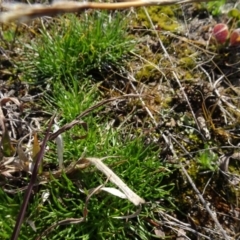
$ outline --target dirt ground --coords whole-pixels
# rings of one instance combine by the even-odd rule
[[[217,227],[215,222],[200,199],[198,194],[187,179],[179,164],[183,165],[210,209],[228,235],[235,239],[239,239],[240,226],[239,217],[240,212],[239,203],[240,199],[239,184],[240,177],[239,166],[240,112],[239,107],[240,47],[218,46],[212,37],[212,27],[219,22],[227,23],[233,29],[236,25],[236,21],[228,19],[224,16],[214,18],[204,9],[199,8],[197,4],[187,4],[180,7],[174,7],[175,11],[173,16],[169,9],[165,8],[165,13],[168,17],[163,26],[155,19],[155,15],[160,13],[152,7],[148,9],[150,16],[153,21],[153,26],[142,17],[142,10],[135,10],[131,13],[133,17],[129,26],[129,34],[138,40],[137,51],[132,52],[125,62],[127,66],[122,68],[104,65],[101,70],[95,70],[90,73],[96,81],[102,81],[99,90],[105,98],[115,97],[132,93],[145,95],[144,104],[140,101],[121,100],[114,102],[103,109],[98,115],[108,114],[109,118],[113,120],[113,127],[117,127],[124,121],[141,132],[144,137],[146,146],[153,144],[157,152],[160,148],[159,160],[173,171],[172,177],[168,181],[175,183],[177,187],[172,192],[178,210],[169,214],[175,223],[180,222],[178,226],[171,223],[170,218],[161,212],[155,214],[158,221],[148,219],[150,225],[156,229],[155,234],[161,236],[161,234],[170,235],[179,240],[184,239],[185,229],[192,229],[188,235],[189,239],[205,239],[201,234],[209,237],[208,239],[223,239],[220,232],[216,231]],[[11,49],[6,43],[0,49],[0,88],[2,112],[6,120],[5,125],[9,130],[12,139],[18,140],[28,133],[28,124],[37,124],[49,118],[51,114],[44,111],[37,102],[45,92],[35,86],[30,86],[22,81],[20,72],[16,72],[14,62],[18,57],[17,49]],[[203,153],[212,159],[212,165],[207,167],[202,165],[197,161]],[[13,125],[8,119],[18,119]],[[16,187],[22,187],[25,183],[18,183]],[[22,122],[22,115],[23,109],[25,114]],[[129,117],[131,112],[136,113]]]

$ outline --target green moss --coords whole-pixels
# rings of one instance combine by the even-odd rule
[[[173,98],[169,96],[170,97],[164,97],[164,99],[162,101],[162,108],[167,108],[168,109],[172,102]]]
[[[175,12],[177,8],[174,6],[163,6],[165,7],[159,6],[152,6],[148,8],[147,9],[147,10],[149,14],[154,25],[155,26],[160,29],[163,30],[174,32],[178,30],[180,26],[179,25],[175,16]],[[145,13],[143,8],[140,8],[137,13],[138,18],[138,22],[139,22],[143,25],[148,28],[152,28],[151,27],[150,23]]]
[[[189,165],[188,172],[188,173],[191,177],[193,180],[197,179],[199,171],[198,167],[198,163],[197,165],[196,161],[191,161]]]
[[[191,69],[195,67],[196,65],[194,58],[187,56],[189,57],[183,57],[179,60],[179,64],[183,67],[189,69]]]
[[[162,42],[164,46],[170,46],[170,45],[172,41],[173,40],[171,36],[167,35],[159,34],[159,37]]]
[[[155,79],[156,80],[160,78],[161,77],[160,75],[161,73],[156,69],[157,68],[153,66],[155,65],[147,64],[145,65],[144,65],[142,69],[136,73],[136,79],[142,81],[150,81]]]
[[[180,69],[179,72],[179,76],[180,80],[184,81],[185,82],[194,82],[194,80],[195,78],[190,70],[185,70],[178,68]]]
[[[189,72],[186,72],[184,79],[186,81],[192,81],[194,79],[193,75]]]
[[[197,144],[198,142],[198,144],[203,142],[200,140],[198,135],[194,134],[189,134],[189,139]]]
[[[240,174],[240,165],[239,161],[233,160],[231,160],[229,166],[229,172],[233,174],[238,175]]]
[[[151,75],[155,68],[151,65],[150,64],[146,64],[136,75],[137,79],[141,80],[141,79],[145,78],[149,78],[150,74]]]

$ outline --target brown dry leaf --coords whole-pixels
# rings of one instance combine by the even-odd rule
[[[11,101],[16,104],[16,105],[20,107],[21,104],[20,103],[18,99],[13,97],[5,97],[1,99],[1,106],[5,105],[7,102]]]

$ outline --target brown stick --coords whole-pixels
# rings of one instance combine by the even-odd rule
[[[53,16],[58,14],[80,12],[87,9],[109,10],[124,9],[132,7],[150,6],[155,5],[161,6],[166,5],[178,4],[194,2],[208,2],[214,0],[135,0],[137,1],[119,2],[115,3],[81,2],[75,2],[71,1],[63,2],[57,2],[50,5],[33,4],[33,5],[24,4],[2,3],[1,6],[3,10],[8,10],[8,12],[2,12],[0,15],[0,22],[21,21],[25,21],[33,18],[45,16]]]

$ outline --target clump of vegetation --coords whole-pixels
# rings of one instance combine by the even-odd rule
[[[226,0],[219,0],[217,1],[213,1],[206,3],[207,8],[210,13],[214,16],[218,16],[222,13],[222,9],[224,5],[225,3],[226,5]]]
[[[16,153],[17,145],[29,152],[33,141],[36,149],[43,149],[41,141],[46,134],[45,129],[51,115],[57,113],[50,137],[55,135],[59,128],[63,131],[59,139],[49,138],[37,184],[33,189],[33,193],[20,234],[21,240],[38,237],[56,239],[94,239],[129,239],[178,238],[180,234],[189,239],[194,239],[199,236],[208,239],[227,239],[225,229],[230,237],[234,237],[240,223],[234,214],[238,211],[239,191],[238,187],[239,164],[228,167],[230,158],[239,159],[238,147],[239,137],[239,86],[232,81],[238,78],[237,73],[239,58],[235,46],[227,47],[232,38],[229,29],[238,29],[237,23],[238,19],[233,17],[227,25],[221,24],[214,28],[217,22],[227,22],[226,20],[208,18],[207,14],[199,16],[195,5],[188,4],[180,6],[160,7],[159,6],[136,10],[128,24],[124,21],[126,10],[114,14],[85,11],[82,16],[67,15],[53,19],[36,20],[41,26],[35,29],[26,27],[24,31],[31,29],[28,40],[18,45],[15,55],[23,52],[21,69],[20,63],[13,65],[17,74],[11,76],[10,83],[19,76],[24,80],[35,82],[48,79],[53,84],[40,93],[43,97],[39,98],[39,89],[33,88],[26,82],[26,87],[15,87],[19,105],[17,116],[6,113],[7,105],[12,101],[0,98],[10,135],[2,135],[3,160],[0,164],[1,183],[4,191],[0,191],[0,208],[3,213],[0,217],[0,237],[9,240],[23,195],[21,191],[26,189],[32,170],[18,169],[14,172],[11,158],[20,156],[25,160],[22,165],[25,166],[27,161],[21,151]],[[94,165],[86,164],[86,159],[90,156],[100,159],[131,188],[144,199],[140,214],[128,200],[116,197],[119,193],[110,179],[96,169]],[[93,76],[101,71],[101,82],[88,81]],[[14,40],[19,34],[3,34],[5,39]],[[134,46],[127,61],[127,65],[122,64],[122,60]],[[210,40],[214,34],[219,48]],[[59,153],[62,153],[62,168],[59,163]],[[221,216],[228,217],[232,221],[225,221]],[[31,94],[38,94],[29,97],[30,92],[25,89],[31,89]],[[17,107],[10,104],[11,111]],[[213,207],[208,211],[208,202]],[[27,102],[34,97],[34,103]],[[104,192],[109,190],[114,196]],[[25,128],[19,127],[23,122]],[[128,32],[132,34],[130,39]]]
[[[81,78],[87,76],[89,72],[93,70],[100,71],[104,66],[114,64],[116,67],[126,55],[133,47],[133,42],[127,35],[127,19],[122,17],[119,13],[114,13],[114,17],[110,18],[107,12],[94,12],[90,14],[83,14],[80,18],[73,14],[66,17],[60,17],[55,22],[51,22],[51,26],[47,27],[44,26],[40,31],[41,33],[38,38],[33,40],[30,49],[25,49],[27,56],[27,60],[24,65],[32,68],[30,73],[32,77],[44,80],[49,79],[66,79],[72,76]]]
[[[217,168],[217,155],[212,151],[208,149],[209,147],[209,146],[205,144],[204,149],[205,147],[205,151],[200,152],[198,158],[198,162],[200,165],[200,169],[203,170],[208,170],[215,171]]]

